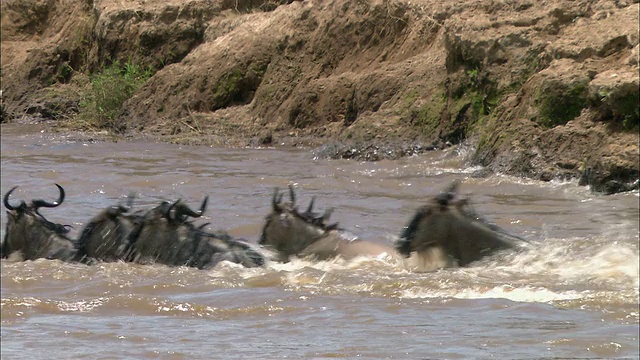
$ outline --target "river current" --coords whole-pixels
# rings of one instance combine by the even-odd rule
[[[56,182],[64,187],[68,196],[60,207],[41,211],[52,221],[73,225],[74,237],[88,220],[104,208],[123,201],[130,192],[136,193],[135,209],[147,208],[162,199],[182,199],[196,208],[204,196],[210,196],[208,210],[200,222],[255,243],[271,205],[272,190],[294,184],[302,208],[316,195],[316,209],[336,208],[331,218],[360,238],[390,244],[418,208],[454,180],[461,181],[461,192],[468,194],[476,211],[508,231],[532,242],[531,250],[499,254],[467,267],[419,273],[377,257],[317,262],[303,259],[251,269],[224,262],[212,270],[125,263],[102,263],[90,266],[45,260],[21,262],[1,260],[1,359],[112,359],[116,358],[207,359],[309,359],[332,358],[443,359],[639,358],[639,192],[598,196],[573,181],[547,183],[500,175],[475,179],[466,160],[470,150],[461,146],[392,161],[368,162],[317,159],[311,150],[197,147],[141,142],[89,142],[27,126],[2,125],[1,160],[1,194],[16,185],[12,200],[57,199]],[[2,237],[8,219],[2,210]]]

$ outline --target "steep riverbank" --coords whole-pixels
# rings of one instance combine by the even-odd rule
[[[638,178],[638,123],[638,1],[473,1],[286,1],[228,1],[200,0],[153,2],[141,0],[26,0],[2,1],[2,122],[55,120],[56,129],[111,130],[130,136],[150,136],[177,143],[255,146],[276,144],[322,146],[319,155],[374,160],[387,157],[396,157],[467,141],[476,149],[469,160],[493,171],[546,180],[579,176],[586,169],[592,169],[584,182],[605,193],[621,191]],[[148,69],[150,76],[106,123],[84,123],[76,120],[86,105],[94,77],[116,60]]]

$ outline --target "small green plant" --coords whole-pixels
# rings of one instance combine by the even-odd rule
[[[477,120],[486,115],[489,115],[497,105],[498,99],[496,84],[485,77],[481,79],[479,70],[477,67],[466,71],[468,86],[465,90],[466,93],[470,99],[473,113],[473,121]]]
[[[477,89],[479,85],[479,70],[476,68],[467,71],[467,75],[469,80],[469,84],[472,89]]]
[[[122,65],[119,61],[115,61],[98,74],[94,75],[91,79],[91,88],[86,98],[80,104],[80,112],[78,117],[94,127],[120,132],[125,129],[119,118],[122,106],[127,99],[131,98],[150,77],[153,74],[150,68],[144,69],[130,61]]]
[[[57,72],[54,76],[56,81],[52,81],[52,85],[57,82],[60,83],[67,83],[70,79],[74,73],[74,69],[70,66],[68,62],[65,62],[59,66]]]

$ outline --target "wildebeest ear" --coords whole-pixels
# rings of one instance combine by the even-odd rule
[[[56,231],[57,233],[64,234],[69,233],[69,231],[73,228],[75,228],[71,225],[65,224],[66,225],[52,223],[55,232]]]
[[[455,205],[458,210],[462,210],[462,208],[469,205],[470,204],[470,200],[468,196],[466,196],[464,197],[459,199],[455,204]]]
[[[129,208],[121,205],[116,205],[118,206],[113,206],[109,208],[106,210],[106,214],[111,217],[117,217],[129,211]]]
[[[331,224],[327,226],[326,225],[326,230],[335,230],[339,228],[339,223],[337,222],[332,224]]]
[[[134,192],[130,192],[127,197],[127,201],[126,206],[127,207],[130,209],[131,209],[133,205],[133,201],[134,201],[136,197],[136,193]]]
[[[428,206],[426,206],[421,209],[420,210],[421,214],[423,217],[431,215],[433,211],[432,207]]]
[[[322,217],[322,221],[324,222],[328,221],[330,217],[334,210],[334,208],[330,208],[326,210]]]

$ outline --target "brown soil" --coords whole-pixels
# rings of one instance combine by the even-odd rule
[[[398,157],[467,141],[477,149],[470,160],[496,171],[545,180],[578,176],[590,168],[585,182],[606,193],[629,189],[628,184],[639,178],[638,1],[554,0],[543,2],[524,0],[492,1],[361,0],[347,1],[170,0],[162,2],[139,0],[2,0],[2,121],[56,120],[59,130],[72,126],[93,75],[115,60],[153,67],[154,75],[123,105],[118,129],[128,136],[150,136],[166,142],[236,146],[256,145],[320,146],[319,155],[373,160]]]

